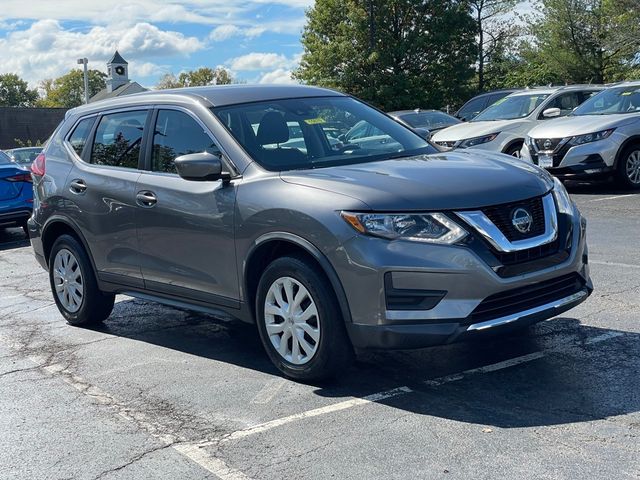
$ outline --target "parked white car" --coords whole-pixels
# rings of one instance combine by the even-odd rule
[[[627,82],[609,88],[588,100],[567,117],[542,124],[531,130],[521,152],[523,158],[547,169],[556,176],[575,179],[607,176],[613,174],[623,186],[640,189],[640,82]]]
[[[514,93],[497,101],[470,121],[447,128],[435,133],[432,138],[433,142],[443,149],[464,148],[475,148],[504,153],[518,157],[528,132],[537,125],[550,119],[568,115],[588,98],[602,90],[602,86],[584,85],[576,85],[564,87],[534,88]]]

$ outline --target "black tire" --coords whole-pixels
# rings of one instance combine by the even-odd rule
[[[89,326],[101,323],[110,315],[114,305],[115,295],[101,292],[98,288],[94,271],[87,253],[84,248],[77,239],[69,235],[61,235],[55,242],[52,247],[49,258],[49,276],[52,293],[57,306],[59,310],[69,324],[76,326]],[[82,277],[83,294],[79,309],[75,311],[70,311],[63,305],[58,296],[54,282],[54,264],[56,256],[63,248],[72,253],[75,258]]]
[[[262,343],[270,359],[279,370],[286,376],[299,381],[315,381],[335,377],[337,373],[345,371],[353,359],[354,355],[334,291],[325,277],[314,268],[303,257],[288,256],[275,259],[264,271],[258,286],[256,298],[256,321]],[[289,276],[306,288],[317,308],[317,321],[320,333],[316,351],[307,363],[298,365],[287,360],[278,352],[268,336],[265,315],[265,302],[269,290],[276,280]]]
[[[627,166],[632,160],[632,156],[640,157],[640,144],[636,144],[627,147],[622,153],[619,158],[616,170],[616,180],[620,187],[634,189],[640,189],[640,182],[634,183],[629,177],[627,173]]]
[[[517,157],[515,158],[520,158],[520,152],[523,146],[522,142],[509,147],[504,153],[510,156]]]

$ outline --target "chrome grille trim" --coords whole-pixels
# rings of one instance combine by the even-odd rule
[[[548,193],[542,199],[545,221],[545,230],[543,234],[532,238],[514,241],[509,241],[504,234],[481,210],[456,212],[456,214],[470,225],[498,251],[508,253],[532,248],[552,242],[556,240],[558,233],[558,223],[554,199],[552,194]]]

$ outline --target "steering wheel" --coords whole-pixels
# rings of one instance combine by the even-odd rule
[[[346,144],[336,150],[339,153],[344,153],[349,150],[354,150],[362,148],[359,145],[355,144]]]

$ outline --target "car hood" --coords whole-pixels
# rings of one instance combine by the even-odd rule
[[[483,121],[462,123],[454,125],[439,131],[432,136],[434,141],[444,141],[449,142],[478,137],[516,128],[524,121],[522,120],[500,120],[498,121]]]
[[[321,189],[349,196],[367,204],[373,211],[441,210],[471,209],[522,200],[547,193],[553,185],[551,178],[546,172],[531,164],[505,155],[488,152],[468,151],[451,152],[414,156],[405,158],[343,166],[285,172],[280,175],[285,182]]]
[[[562,138],[597,132],[611,128],[621,126],[636,121],[640,120],[640,115],[634,114],[613,114],[609,115],[593,115],[571,116],[561,118],[547,121],[542,124],[535,127],[529,132],[529,136],[533,138]]]

